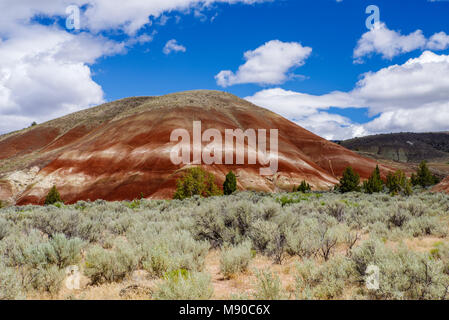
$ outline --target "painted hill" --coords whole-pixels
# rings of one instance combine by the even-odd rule
[[[222,183],[227,172],[232,169],[237,173],[239,188],[267,191],[290,190],[305,178],[315,189],[327,189],[335,184],[346,166],[351,166],[366,179],[377,163],[373,160],[365,158],[338,145],[321,138],[271,111],[261,108],[230,94],[214,91],[192,91],[157,97],[144,97],[123,99],[79,112],[7,135],[0,136],[0,199],[19,204],[41,204],[52,185],[56,185],[64,201],[71,203],[81,200],[122,200],[138,198],[143,194],[146,198],[171,198],[174,192],[176,180],[186,166],[173,164],[170,160],[170,151],[176,143],[170,141],[170,133],[177,128],[185,128],[192,134],[192,121],[202,121],[203,131],[214,127],[224,134],[224,129],[279,129],[279,168],[277,174],[270,176],[260,176],[259,171],[260,165],[206,165],[202,167],[216,175],[218,183]],[[383,174],[387,171],[387,167],[382,167]]]

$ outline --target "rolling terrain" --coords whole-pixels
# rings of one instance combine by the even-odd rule
[[[290,190],[304,180],[308,181],[314,189],[327,190],[337,183],[344,169],[351,165],[363,178],[367,178],[376,165],[376,161],[359,155],[341,146],[326,140],[298,126],[292,122],[274,113],[227,93],[203,90],[172,94],[159,97],[143,97],[123,99],[79,112],[16,132],[0,136],[0,199],[17,204],[42,204],[49,189],[56,184],[64,201],[70,204],[79,200],[131,200],[142,196],[146,198],[172,198],[175,187],[175,182],[185,166],[172,164],[170,160],[170,150],[177,143],[169,141],[173,129],[184,128],[192,134],[192,121],[201,121],[203,131],[210,128],[218,129],[223,135],[225,129],[279,129],[279,170],[274,176],[260,176],[259,171],[260,165],[204,165],[205,169],[215,174],[218,183],[222,183],[229,169],[236,172],[240,189],[267,191]],[[383,176],[389,169],[385,166],[381,166]]]

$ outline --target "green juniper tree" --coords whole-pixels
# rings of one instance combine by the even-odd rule
[[[293,192],[299,192],[306,193],[310,191],[311,191],[311,187],[304,179],[299,186],[293,188]]]
[[[380,175],[380,171],[378,165],[377,165],[372,174],[367,181],[364,181],[363,186],[364,191],[369,194],[376,193],[383,191],[384,186],[384,182],[382,180]]]
[[[48,193],[45,200],[45,205],[52,205],[56,203],[60,203],[63,202],[57,189],[56,186],[53,186]]]
[[[390,173],[387,176],[387,180],[386,185],[391,195],[396,195],[400,194],[407,195],[407,196],[412,194],[413,193],[411,185],[411,181],[406,177],[405,173],[401,170],[397,170],[394,174]]]
[[[343,173],[343,175],[340,181],[338,188],[341,193],[344,193],[356,191],[360,191],[360,178],[359,174],[355,172],[352,168],[353,167],[347,167]]]
[[[230,195],[236,191],[237,189],[237,182],[235,174],[231,171],[226,175],[226,178],[223,184],[223,193],[226,195]]]
[[[413,186],[415,186],[419,185],[424,188],[431,186],[438,183],[439,179],[431,173],[427,165],[427,161],[422,161],[419,166],[416,174],[412,174],[411,178],[411,182]]]

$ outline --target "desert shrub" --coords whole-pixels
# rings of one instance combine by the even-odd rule
[[[311,191],[311,187],[304,179],[299,186],[293,188],[293,192],[300,192],[304,193],[309,192]]]
[[[380,271],[379,289],[365,292],[370,298],[387,299],[444,299],[447,295],[447,289],[449,286],[449,278],[444,272],[444,264],[440,261],[430,259],[428,255],[420,253],[412,252],[402,245],[396,250],[389,249],[380,240],[369,240],[353,250],[351,257],[357,274],[362,282],[365,275],[368,265],[374,265],[378,267]]]
[[[407,222],[404,228],[407,231],[414,237],[433,235],[443,237],[447,235],[447,228],[443,225],[438,217],[434,217],[422,216],[423,217],[414,218]]]
[[[55,295],[61,290],[64,278],[65,278],[65,271],[60,269],[55,265],[51,265],[44,267],[39,267],[31,271],[31,285],[35,290],[48,292],[53,295]]]
[[[386,185],[391,195],[396,195],[401,194],[407,196],[411,195],[413,192],[410,181],[406,176],[404,172],[400,170],[397,170],[394,174],[388,173],[387,178]]]
[[[351,260],[342,256],[338,256],[324,263],[318,263],[313,260],[307,259],[296,265],[297,272],[296,279],[296,297],[299,299],[334,299],[341,296],[346,285],[351,283],[353,275],[353,265]]]
[[[257,281],[255,287],[254,298],[258,300],[282,300],[287,298],[283,288],[282,287],[281,282],[278,276],[266,270],[258,271],[257,270],[256,275]]]
[[[216,196],[221,194],[221,191],[215,183],[215,177],[213,174],[209,173],[200,167],[195,167],[187,170],[187,171],[181,178],[177,180],[177,187],[176,191],[174,195],[174,199],[182,200],[197,195],[204,197]]]
[[[85,275],[90,278],[93,284],[109,282],[115,282],[120,281],[136,269],[138,262],[138,256],[132,246],[128,243],[122,240],[117,240],[114,245],[114,249],[110,250],[103,249],[101,246],[95,245],[87,251],[84,271]]]
[[[222,249],[221,257],[220,262],[220,272],[225,276],[223,277],[229,278],[233,275],[237,273],[246,271],[252,258],[251,246],[251,242],[248,241],[236,246],[227,247]]]
[[[69,239],[68,240],[64,234],[57,234],[52,237],[49,243],[52,248],[52,252],[54,255],[53,262],[60,268],[64,268],[68,266],[78,264],[81,259],[81,249],[83,248],[84,244],[82,240],[78,238]]]
[[[225,243],[234,244],[239,244],[249,237],[252,230],[252,226],[257,219],[261,216],[265,216],[276,215],[276,208],[272,205],[267,204],[263,205],[254,204],[248,200],[232,201],[222,202],[216,205],[207,205],[199,210],[195,216],[194,230],[195,238],[209,241],[213,247],[218,247]]]
[[[230,195],[236,191],[237,189],[237,182],[235,174],[231,171],[226,175],[226,178],[223,184],[223,193],[226,195]]]
[[[331,204],[327,204],[325,208],[325,212],[329,215],[333,217],[338,221],[342,223],[345,217],[346,205],[341,202],[335,202]]]
[[[360,178],[359,174],[354,171],[351,167],[347,167],[343,173],[343,175],[340,181],[338,188],[341,193],[344,193],[356,191],[360,191]]]
[[[48,193],[45,200],[45,205],[52,205],[57,203],[61,203],[63,202],[57,189],[56,186],[53,186]]]
[[[159,300],[206,300],[211,298],[213,294],[213,288],[211,284],[211,279],[208,274],[197,272],[191,272],[183,273],[179,270],[178,272],[167,274],[162,282],[158,286],[153,296],[154,299]]]
[[[293,227],[286,231],[286,248],[287,252],[291,255],[297,255],[300,257],[310,257],[316,254],[319,249],[319,222],[317,218],[307,216],[303,218],[299,221],[299,225]]]
[[[0,251],[1,261],[8,267],[13,267],[25,266],[29,264],[32,259],[30,257],[30,251],[33,246],[37,246],[45,241],[44,240],[37,230],[32,230],[29,234],[17,233],[12,234],[0,241]]]
[[[167,272],[175,267],[173,262],[171,259],[170,254],[168,249],[163,247],[159,245],[155,245],[146,251],[145,256],[142,261],[142,265],[145,270],[149,272],[151,276],[159,278],[163,276]]]
[[[24,295],[22,286],[17,274],[13,268],[6,267],[3,263],[0,262],[0,300],[10,300],[23,299]]]
[[[0,217],[0,241],[5,238],[9,234],[11,229],[12,229],[12,224],[8,221],[3,218]]]
[[[196,241],[187,231],[169,232],[165,231],[160,234],[152,235],[150,241],[147,240],[142,244],[141,251],[142,258],[141,259],[143,268],[149,272],[154,277],[160,277],[165,273],[174,270],[185,269],[191,271],[201,271],[204,267],[205,259],[210,247],[206,241]]]
[[[266,253],[270,244],[272,240],[272,236],[278,232],[278,225],[274,222],[262,220],[257,220],[252,224],[250,233],[250,237],[255,248],[258,252]]]
[[[57,233],[61,233],[65,234],[69,238],[78,236],[78,227],[80,223],[79,214],[78,212],[70,210],[61,210],[54,208],[45,208],[47,209],[40,210],[36,212],[31,216],[32,226],[37,229],[50,236]]]

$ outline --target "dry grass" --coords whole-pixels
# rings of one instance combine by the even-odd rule
[[[296,264],[302,260],[297,257],[287,257],[284,261],[282,265],[273,264],[272,260],[267,257],[258,254],[251,262],[248,271],[244,273],[235,275],[229,279],[225,279],[220,272],[220,250],[211,250],[206,259],[205,271],[211,275],[214,292],[212,299],[219,300],[224,300],[231,299],[234,294],[240,296],[244,295],[251,297],[253,293],[256,280],[255,270],[268,270],[276,274],[280,279],[283,287],[290,299],[294,299],[295,286]],[[132,276],[119,283],[112,283],[93,286],[89,284],[89,279],[84,276],[81,279],[81,290],[70,290],[64,287],[57,296],[53,296],[37,292],[33,292],[28,295],[28,299],[35,300],[64,300],[69,299],[92,300],[146,300],[151,299],[151,293],[155,288],[160,280],[148,278],[148,274],[144,271],[135,271]],[[449,237],[443,238],[431,237],[426,237],[406,239],[402,241],[412,250],[418,252],[428,252],[438,243],[449,241]],[[351,299],[358,288],[354,286],[345,287],[341,299]],[[387,241],[388,246],[397,247],[399,242]],[[343,254],[344,250],[338,250],[335,254]]]

